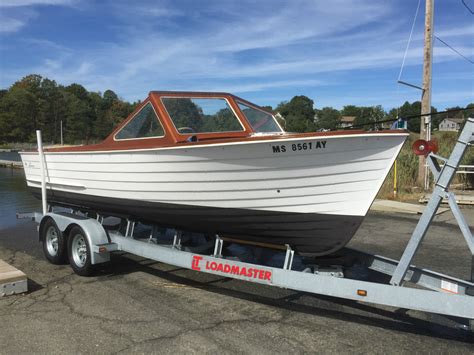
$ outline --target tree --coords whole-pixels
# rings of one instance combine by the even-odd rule
[[[55,81],[44,78],[41,82],[37,95],[38,99],[38,125],[42,132],[45,141],[49,141],[53,143],[58,143],[60,136],[60,124],[61,118],[64,114],[65,105],[64,102],[64,97],[60,88]]]
[[[201,107],[194,103],[191,99],[181,98],[163,98],[162,100],[170,117],[177,128],[187,127],[191,128],[194,132],[198,132],[202,131],[202,125],[204,124],[203,117],[203,111]]]
[[[53,80],[34,74],[27,76],[16,82],[7,90],[0,90],[0,141],[5,143],[12,142],[26,142],[35,139],[35,129],[42,129],[43,141],[55,143],[59,141],[61,120],[64,124],[65,142],[71,143],[101,139],[110,134],[114,126],[130,114],[139,102],[131,104],[122,100],[111,90],[106,90],[103,96],[99,93],[87,91],[84,87],[78,84],[72,84],[66,87],[59,85]]]
[[[455,111],[453,112],[448,112],[437,116],[442,116],[442,119],[440,120],[447,118],[464,118],[465,112],[464,110],[463,112],[463,107],[457,106],[453,106],[455,107],[451,107],[445,108],[445,111]]]
[[[114,102],[119,101],[119,99],[115,92],[114,92],[111,90],[106,90],[103,95],[103,99],[104,103],[111,105]]]
[[[325,107],[316,112],[318,118],[315,124],[316,129],[328,129],[332,130],[337,128],[339,126],[340,122],[341,115],[339,111],[331,107]]]
[[[8,92],[0,101],[0,140],[7,142],[28,142],[34,139],[36,126],[37,106],[37,101],[35,95],[30,92],[26,89],[19,86],[13,86]]]
[[[364,111],[364,107],[360,107],[353,105],[345,105],[341,111],[341,115],[344,116],[350,116],[358,118],[362,117],[363,111]]]
[[[88,127],[90,112],[90,107],[86,101],[80,99],[75,95],[67,91],[65,96],[66,112],[64,118],[64,134],[65,140],[69,143],[75,143],[82,142],[87,140],[87,135]]]
[[[21,88],[29,91],[34,94],[36,94],[40,91],[41,85],[42,80],[43,80],[42,76],[41,76],[37,74],[31,74],[24,77],[20,80],[16,82],[12,85],[12,88]]]
[[[421,101],[416,101],[410,104],[407,100],[403,105],[398,108],[399,109],[395,108],[390,111],[388,115],[388,119],[397,119],[397,111],[398,113],[398,118],[408,118],[407,122],[408,124],[408,130],[419,133],[420,131],[420,119],[419,115],[421,114]],[[442,118],[438,117],[439,115],[432,115],[432,130],[437,129],[438,125]],[[431,111],[432,113],[436,113],[437,109],[432,106]],[[416,117],[409,118],[414,115]]]
[[[95,138],[99,139],[103,139],[110,135],[114,128],[126,118],[128,117],[133,110],[134,106],[121,100],[117,100],[112,103],[110,107],[105,110],[99,115],[94,123],[94,128]]]
[[[376,122],[384,120],[386,114],[381,105],[365,107],[360,107],[360,115],[356,117],[354,124],[357,125],[362,125],[367,129],[372,128],[376,129],[380,128],[380,125],[375,123]]]
[[[286,130],[292,132],[309,132],[315,130],[314,115],[315,115],[313,107],[314,101],[305,96],[295,96],[288,102],[283,102],[279,104],[275,110],[281,114],[285,118],[286,124]]]
[[[469,110],[464,111],[464,115],[466,118],[470,117],[474,118],[474,103],[471,103],[466,106],[466,108]]]

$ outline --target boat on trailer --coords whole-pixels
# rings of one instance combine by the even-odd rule
[[[297,253],[304,255],[329,255],[345,246],[360,226],[408,135],[404,130],[371,131],[345,131],[302,133],[285,132],[272,113],[248,101],[227,93],[169,92],[155,91],[100,144],[44,149],[47,197],[49,205],[57,205],[176,229],[230,237],[244,242],[291,246]],[[39,152],[21,152],[27,184],[36,196],[41,197],[41,165]]]
[[[469,281],[411,265],[413,260],[443,199],[447,197],[452,212],[459,226],[474,261],[474,239],[469,226],[456,201],[456,196],[449,190],[449,186],[467,149],[474,143],[474,119],[469,117],[450,156],[446,159],[434,153],[436,146],[425,141],[414,143],[415,154],[425,155],[435,179],[433,193],[415,228],[399,261],[348,248],[341,249],[339,258],[304,258],[297,256],[291,246],[286,245],[286,253],[276,252],[271,257],[261,248],[249,247],[249,253],[238,251],[239,245],[233,244],[224,248],[224,242],[230,241],[217,235],[213,241],[202,240],[195,245],[183,246],[182,241],[182,231],[176,230],[172,242],[160,233],[158,225],[152,224],[147,236],[136,232],[136,221],[122,219],[126,224],[125,232],[117,229],[106,220],[114,219],[72,208],[67,212],[48,204],[46,189],[47,171],[42,147],[41,132],[37,130],[38,150],[40,161],[42,212],[17,214],[17,218],[26,218],[37,222],[39,239],[42,243],[45,257],[53,264],[63,264],[67,258],[75,274],[83,276],[94,274],[97,266],[108,262],[114,252],[121,251],[178,267],[240,280],[373,304],[434,313],[449,316],[449,322],[459,329],[474,331],[474,267]],[[9,290],[24,292],[26,288],[15,282],[4,286]],[[404,287],[407,282],[413,286]]]

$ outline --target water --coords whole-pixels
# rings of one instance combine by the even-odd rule
[[[17,161],[21,161],[20,154],[19,156],[18,152],[1,152],[0,150],[0,160]]]
[[[27,188],[23,169],[0,168],[0,230],[6,229],[17,225],[26,222],[25,220],[16,220],[16,212],[26,212],[41,211],[41,203],[38,199],[34,198]],[[0,159],[2,159],[2,155],[0,155]]]

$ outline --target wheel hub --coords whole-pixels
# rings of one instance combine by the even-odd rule
[[[58,253],[58,248],[59,248],[58,244],[58,240],[59,240],[56,228],[53,226],[51,226],[47,229],[46,234],[46,244],[48,253],[52,256],[56,256]]]
[[[72,253],[73,259],[75,263],[78,267],[84,267],[87,261],[87,249],[86,242],[84,236],[78,234],[73,237]]]

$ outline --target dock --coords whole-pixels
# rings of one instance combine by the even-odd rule
[[[474,205],[474,193],[470,192],[471,193],[463,192],[456,192],[456,196],[455,194],[457,204],[460,205]],[[422,203],[427,203],[431,197],[431,193],[428,193],[420,198],[419,202]],[[447,198],[443,198],[442,202],[443,204],[447,204],[448,203],[448,199]]]
[[[27,292],[27,278],[26,274],[19,270],[2,260],[0,260],[0,297],[21,293]]]
[[[18,168],[19,169],[23,168],[22,162],[18,161],[2,160],[0,160],[0,167]]]

